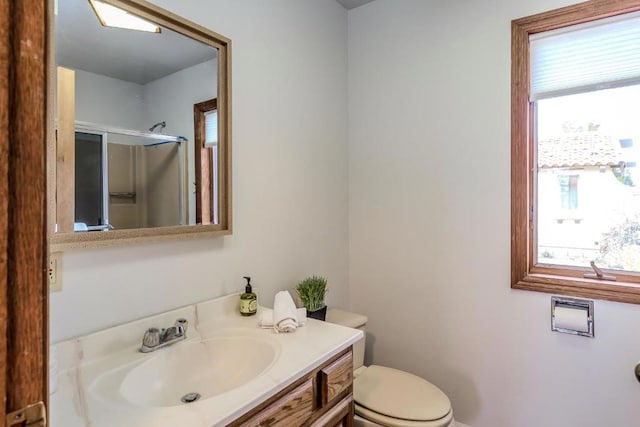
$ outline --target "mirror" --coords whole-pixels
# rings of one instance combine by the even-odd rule
[[[48,150],[50,193],[49,211],[52,251],[73,247],[103,246],[131,242],[231,234],[230,165],[231,155],[230,118],[230,41],[224,37],[142,0],[57,0],[54,10],[54,46],[52,54],[51,86],[56,88],[55,101],[49,103],[54,112],[54,123]]]

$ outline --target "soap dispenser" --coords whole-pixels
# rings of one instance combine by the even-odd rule
[[[240,314],[243,316],[251,316],[256,314],[257,310],[257,295],[252,291],[252,287],[250,282],[251,278],[247,276],[242,277],[247,281],[245,288],[245,292],[240,297]]]

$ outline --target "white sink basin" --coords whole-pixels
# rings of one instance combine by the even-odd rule
[[[196,400],[204,400],[240,386],[255,378],[265,371],[276,359],[278,352],[278,345],[271,340],[255,336],[227,336],[211,338],[195,342],[179,342],[167,348],[159,350],[149,359],[134,367],[124,376],[119,389],[120,395],[134,405],[146,407],[164,407],[189,404],[181,399],[188,401],[194,398],[195,394],[199,395]]]

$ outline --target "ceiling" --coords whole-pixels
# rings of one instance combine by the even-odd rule
[[[140,84],[145,84],[183,69],[217,57],[217,50],[187,37],[164,28],[160,34],[142,32],[122,29],[103,27],[99,22],[87,0],[58,0],[56,4],[55,17],[55,48],[57,65],[86,71]],[[336,0],[347,9],[353,9],[374,0]]]
[[[370,2],[374,0],[337,0],[342,6],[349,10],[360,6]]]
[[[217,56],[217,49],[211,47],[170,30],[163,28],[161,34],[106,27],[101,25],[87,0],[58,0],[55,15],[55,48],[57,65],[91,72],[140,84],[144,84],[186,68],[212,59]]]

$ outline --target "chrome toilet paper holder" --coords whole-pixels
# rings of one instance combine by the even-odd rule
[[[571,298],[559,297],[551,297],[551,329],[553,331],[587,337],[594,338],[594,302],[591,300],[586,300]],[[586,311],[587,325],[586,331],[563,327],[556,325],[556,308],[567,308],[569,309]]]

